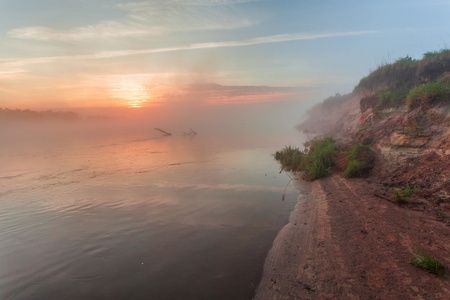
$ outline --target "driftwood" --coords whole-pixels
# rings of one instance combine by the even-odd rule
[[[189,128],[191,132],[193,135],[197,135],[197,132],[196,132],[190,128]]]
[[[163,133],[167,136],[171,136],[172,134],[163,130],[159,128],[153,128],[156,130]]]
[[[396,203],[395,201],[389,198],[379,194],[375,193],[373,194],[378,197],[386,200],[392,203]]]
[[[184,137],[185,136],[196,136],[197,134],[197,132],[196,132],[190,128],[188,129],[191,131],[183,132]]]

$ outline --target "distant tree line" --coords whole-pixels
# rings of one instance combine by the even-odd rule
[[[27,109],[26,110],[16,109],[0,108],[0,120],[52,120],[71,121],[79,119],[80,117],[79,115],[73,112],[69,111],[54,111],[50,110],[44,111],[35,111]]]

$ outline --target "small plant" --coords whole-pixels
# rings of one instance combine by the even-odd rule
[[[443,211],[442,210],[438,210],[436,213],[441,217],[443,218],[447,218],[447,214]]]
[[[407,204],[409,202],[407,198],[406,197],[402,197],[399,192],[395,190],[394,193],[394,200],[399,204]]]
[[[362,144],[368,146],[366,145],[370,145],[372,143],[372,139],[368,137],[364,137],[366,138],[362,138],[361,141]]]
[[[435,258],[430,255],[425,253],[422,251],[420,251],[420,254],[414,254],[414,260],[408,262],[410,263],[417,267],[419,267],[427,270],[430,272],[439,276],[444,276],[445,266]]]
[[[418,189],[415,185],[414,188],[412,188],[408,185],[410,184],[407,184],[403,187],[402,192],[403,196],[407,197],[411,197],[413,195],[418,192]]]

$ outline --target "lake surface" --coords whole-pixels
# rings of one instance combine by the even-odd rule
[[[288,216],[297,200],[297,192],[289,185],[284,202],[282,196],[289,179],[286,174],[279,174],[279,167],[270,155],[293,137],[267,137],[243,136],[239,138],[197,136],[192,138],[181,135],[161,138],[152,132],[147,135],[131,136],[127,135],[84,140],[49,138],[43,141],[30,134],[25,142],[17,138],[0,149],[0,299],[251,299],[261,277],[264,260],[277,233],[288,220]]]

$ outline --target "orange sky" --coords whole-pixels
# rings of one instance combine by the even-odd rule
[[[132,1],[128,0],[72,1],[46,1],[23,0],[0,2],[0,107],[40,109],[67,109],[81,107],[141,107],[183,102],[193,102],[205,105],[222,105],[276,101],[318,101],[336,93],[349,93],[362,77],[379,64],[407,55],[419,58],[425,52],[439,47],[448,37],[450,6],[442,1],[379,1],[375,2],[341,1],[326,1],[318,3],[309,1],[241,0]]]

